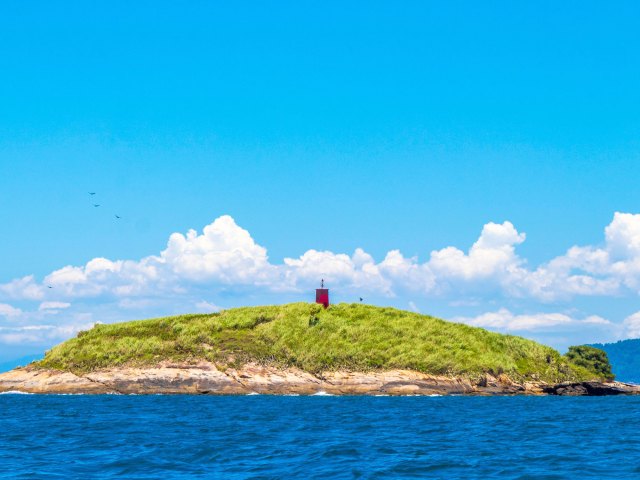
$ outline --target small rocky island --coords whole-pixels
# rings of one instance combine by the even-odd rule
[[[614,395],[640,393],[640,387],[613,381],[605,353],[592,347],[574,347],[564,356],[554,349],[520,337],[504,335],[407,311],[356,304],[338,304],[325,309],[318,304],[296,303],[286,305],[237,308],[213,314],[188,315],[114,324],[100,324],[51,349],[42,360],[0,375],[0,392],[103,394],[199,394],[232,395],[254,394],[415,395]]]

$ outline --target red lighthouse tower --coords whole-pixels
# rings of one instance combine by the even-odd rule
[[[317,289],[316,290],[316,303],[321,304],[326,308],[329,306],[329,290],[324,288],[324,281],[322,278],[321,283],[321,288]]]

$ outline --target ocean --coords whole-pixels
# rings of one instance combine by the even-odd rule
[[[23,479],[184,479],[263,479],[314,478],[331,479],[446,478],[483,479],[640,478],[640,397],[453,397],[209,396],[77,396],[4,394],[0,396],[0,478]]]

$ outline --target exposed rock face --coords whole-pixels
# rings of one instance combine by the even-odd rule
[[[640,387],[619,383],[580,382],[551,385],[540,383],[515,384],[505,375],[495,377],[487,375],[477,383],[465,378],[429,375],[409,370],[398,370],[363,372],[336,371],[315,375],[296,368],[280,368],[249,363],[238,369],[229,368],[222,370],[212,363],[202,362],[194,365],[165,363],[154,367],[138,368],[123,367],[93,372],[80,376],[67,372],[39,369],[32,367],[21,368],[0,375],[0,392],[17,391],[32,393],[66,393],[99,394],[103,393],[142,394],[215,394],[219,395],[256,393],[265,394],[295,394],[308,395],[321,393],[344,395],[512,395],[518,394],[535,395],[593,395],[640,394]]]
[[[244,388],[246,392],[253,392],[263,394],[313,394],[323,390],[322,381],[311,374],[296,368],[288,368],[284,369],[256,364],[247,364],[237,370],[235,369],[226,369],[225,374]]]
[[[391,370],[379,372],[331,372],[323,374],[323,388],[327,393],[338,394],[359,394],[420,395],[468,394],[473,392],[475,387],[468,380],[450,377],[433,376],[410,370]]]
[[[211,364],[204,363],[197,365],[165,365],[154,368],[127,368],[106,370],[89,373],[84,376],[87,380],[108,386],[115,392],[126,394],[194,394],[205,393],[228,394],[243,394],[250,393],[247,389]],[[0,389],[3,382],[0,376]]]
[[[93,394],[109,393],[113,391],[110,387],[73,374],[74,373],[55,371],[23,368],[0,374],[0,392],[9,391],[18,391],[32,393],[56,393],[60,394],[73,393]]]
[[[590,382],[578,382],[574,383],[568,382],[543,387],[543,392],[551,395],[568,396],[600,396],[619,395],[640,394],[640,386],[618,382],[605,383],[592,381]]]

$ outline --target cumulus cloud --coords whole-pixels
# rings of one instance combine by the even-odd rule
[[[616,213],[605,230],[601,245],[572,246],[562,255],[533,268],[516,250],[528,238],[510,222],[488,223],[483,227],[477,240],[467,249],[449,246],[432,251],[423,259],[408,257],[398,250],[391,250],[379,261],[360,247],[351,253],[311,249],[296,257],[286,257],[281,264],[270,261],[266,249],[228,215],[217,218],[200,232],[193,230],[169,235],[165,250],[137,260],[115,260],[97,257],[82,265],[65,265],[39,280],[29,275],[0,284],[0,303],[0,315],[14,322],[21,318],[33,322],[46,315],[64,310],[66,315],[75,316],[89,309],[94,312],[104,305],[101,315],[110,316],[115,311],[149,313],[154,306],[163,305],[162,312],[187,311],[194,308],[200,311],[214,311],[218,305],[201,299],[216,299],[221,294],[243,298],[248,295],[295,296],[311,290],[323,277],[329,286],[345,295],[365,295],[369,298],[429,298],[442,299],[450,305],[478,305],[505,300],[536,302],[566,302],[581,296],[636,297],[640,292],[640,214]],[[604,325],[604,319],[589,316],[578,321],[564,314],[518,315],[502,310],[467,319],[469,323],[509,330],[551,328],[559,328],[563,325]],[[628,332],[640,333],[636,320],[630,318],[626,321]],[[27,313],[11,304],[38,302]]]
[[[189,230],[186,235],[175,233],[170,236],[167,247],[161,254],[158,262],[167,266],[179,278],[196,281],[205,281],[213,279],[224,284],[242,284],[259,285],[268,283],[276,269],[268,262],[267,250],[255,242],[248,231],[238,226],[231,216],[224,215],[205,227],[201,236],[194,230]]]
[[[565,254],[552,259],[534,269],[527,268],[525,262],[513,253],[506,267],[498,273],[501,290],[505,296],[519,298],[531,298],[543,301],[569,300],[574,297],[595,296],[617,296],[628,295],[637,296],[640,292],[640,215],[616,212],[612,221],[605,229],[604,244],[597,246],[572,246]]]
[[[199,233],[194,230],[170,235],[165,250],[139,260],[114,260],[98,257],[81,266],[65,266],[49,274],[40,282],[30,275],[0,285],[0,298],[25,300],[60,301],[81,298],[111,298],[116,300],[188,295],[197,292],[199,287],[241,291],[248,288],[261,292],[300,292],[316,284],[319,278],[325,278],[334,286],[348,292],[365,292],[390,297],[406,291],[417,292],[425,296],[455,296],[458,302],[463,297],[481,298],[485,295],[553,301],[580,296],[638,294],[640,290],[640,215],[617,213],[605,229],[604,244],[600,246],[573,246],[564,254],[532,269],[515,250],[527,237],[510,222],[486,223],[476,241],[467,251],[451,246],[432,251],[423,263],[416,257],[405,257],[399,250],[390,250],[379,263],[360,247],[351,254],[311,249],[296,258],[285,258],[281,265],[269,261],[266,248],[260,245],[228,215],[219,217]]]
[[[17,299],[38,300],[44,297],[44,290],[43,286],[37,284],[33,275],[29,275],[21,278],[16,279],[4,284],[0,284],[0,295],[6,298]]]
[[[515,246],[525,241],[526,235],[518,232],[510,222],[504,222],[503,224],[489,223],[485,225],[478,239],[469,250],[468,254],[454,247],[448,247],[441,250],[432,252],[428,265],[437,278],[460,279],[467,282],[482,279],[501,277],[505,275],[522,263],[515,253]]]
[[[380,270],[380,266],[375,264],[374,258],[359,248],[352,255],[338,254],[328,251],[309,250],[296,259],[284,258],[284,265],[280,266],[281,280],[288,289],[295,290],[317,284],[319,278],[327,278],[334,285],[339,285],[349,290],[368,291],[373,291],[390,296],[392,294],[390,281],[383,276]]]

